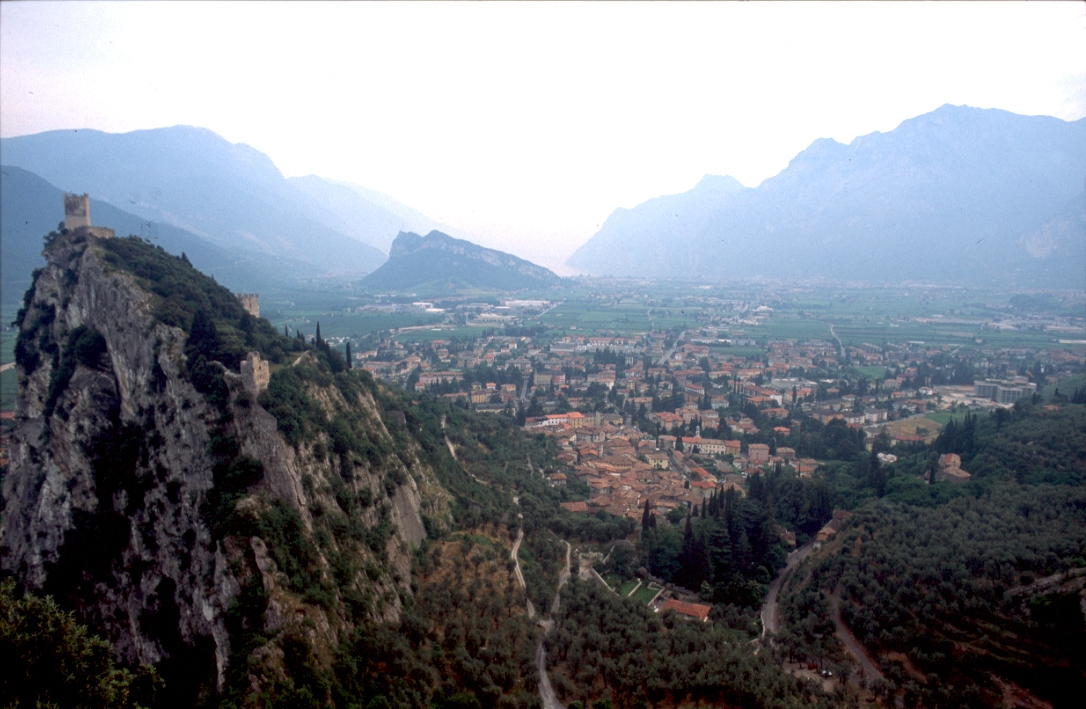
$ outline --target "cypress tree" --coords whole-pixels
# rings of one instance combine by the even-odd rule
[[[318,320],[316,327],[314,342],[318,347],[324,344],[321,335],[320,325]]]
[[[352,361],[351,345],[349,339],[346,344],[346,351],[345,355],[347,364],[347,368],[349,371],[353,366]]]

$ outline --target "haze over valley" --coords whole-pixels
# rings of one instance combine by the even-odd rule
[[[1081,6],[1064,4],[460,3],[448,4],[0,3],[0,649],[0,707],[405,709],[1076,708],[1086,690],[1086,93]]]

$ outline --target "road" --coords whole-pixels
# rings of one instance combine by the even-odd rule
[[[814,549],[815,540],[811,539],[806,544],[790,553],[786,560],[786,565],[771,583],[761,611],[761,617],[763,628],[761,640],[765,640],[768,635],[776,635],[779,631],[779,612],[778,595],[780,590],[795,569]]]
[[[857,659],[868,678],[883,680],[883,675],[878,667],[867,653],[865,649],[859,641],[843,623],[840,612],[840,582],[833,592],[832,599],[833,619],[838,637],[842,640],[851,654]]]
[[[690,331],[682,331],[676,339],[675,343],[659,358],[655,361],[657,365],[667,361],[672,356],[674,352],[681,343],[688,333]]]
[[[835,333],[834,326],[835,325],[831,324],[830,329],[831,336],[836,340],[839,348],[839,356],[843,357],[845,353],[844,349],[843,344],[839,338]]]

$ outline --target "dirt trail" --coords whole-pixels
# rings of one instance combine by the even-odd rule
[[[833,619],[837,634],[844,643],[851,654],[857,659],[866,675],[870,678],[883,680],[884,676],[874,661],[867,653],[863,646],[842,621],[840,610],[840,583],[833,592],[832,599]]]
[[[554,626],[554,619],[549,617],[538,622],[543,629],[543,634],[536,649],[535,656],[539,678],[539,686],[543,709],[567,709],[558,700],[550,683],[546,668],[546,655],[544,641],[546,635]],[[523,529],[518,529],[517,535],[510,556],[514,563],[515,576],[521,588],[525,591],[527,612],[530,620],[535,618],[536,612],[533,604],[527,597],[526,583],[519,563],[518,552],[523,539]],[[570,577],[571,563],[571,544],[563,540],[567,548],[564,568],[560,574],[556,593],[551,605],[549,615],[555,614],[560,606],[560,591]],[[512,501],[519,506],[519,497],[514,497]],[[518,513],[518,518],[523,518],[522,514]]]
[[[519,562],[518,555],[519,547],[523,539],[523,529],[518,529],[517,536],[512,549],[510,557],[515,562],[515,575],[520,586],[525,591],[528,617],[530,620],[535,618],[536,612],[533,604],[527,597],[526,585]]]
[[[541,637],[536,650],[536,661],[540,679],[540,693],[544,709],[566,709],[558,700],[549,681],[545,663],[546,657],[544,643],[544,638],[554,626],[553,617],[539,623],[544,629],[544,637]],[[571,547],[568,542],[564,542],[567,548],[565,566],[559,577],[558,587],[550,609],[550,615],[556,614],[560,605],[560,594],[562,586],[569,580],[571,568]]]

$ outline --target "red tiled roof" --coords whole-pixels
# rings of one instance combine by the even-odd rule
[[[711,609],[710,606],[685,602],[674,599],[668,599],[661,608],[661,612],[665,612],[668,610],[673,610],[682,615],[695,618],[704,621],[706,620]]]

